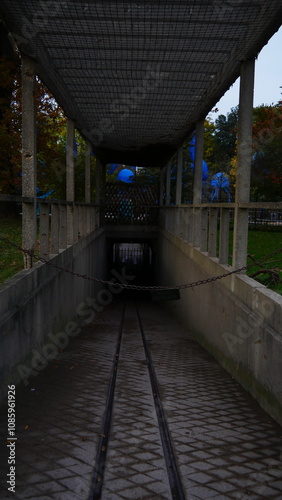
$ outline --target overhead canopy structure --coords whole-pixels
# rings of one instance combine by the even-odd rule
[[[73,0],[40,2],[36,0],[2,0],[0,7],[1,18],[21,52],[35,60],[38,74],[85,138],[91,142],[96,153],[103,163],[114,162],[147,166],[163,166],[193,129],[196,121],[204,117],[239,75],[242,62],[257,55],[262,48],[279,27],[282,19],[282,0],[152,0],[138,1],[108,0]]]

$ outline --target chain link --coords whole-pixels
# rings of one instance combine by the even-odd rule
[[[247,265],[232,271],[214,277],[196,281],[191,283],[181,285],[169,286],[148,286],[132,285],[121,283],[114,283],[111,281],[104,280],[84,274],[77,273],[68,269],[53,263],[50,261],[34,253],[34,250],[27,250],[16,244],[5,237],[0,235],[0,239],[33,259],[37,259],[42,262],[61,271],[68,273],[76,277],[96,282],[113,287],[131,290],[145,291],[170,290],[180,290],[192,288],[217,281],[232,275],[237,274],[250,268],[256,266],[260,266],[260,263],[264,262],[275,255],[282,253],[282,247],[277,250],[258,260],[255,260],[252,256],[253,264]]]

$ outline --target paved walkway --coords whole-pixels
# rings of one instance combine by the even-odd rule
[[[153,362],[179,473],[185,497],[190,500],[203,499],[249,499],[282,499],[282,431],[220,366],[173,320],[158,305],[142,302],[139,307]],[[97,449],[100,440],[103,416],[116,348],[118,327],[121,316],[122,304],[118,301],[105,308],[90,325],[84,325],[80,335],[72,339],[68,347],[60,352],[36,377],[32,377],[28,386],[22,385],[16,390],[16,493],[8,493],[6,480],[8,455],[6,406],[1,408],[1,483],[0,498],[72,500],[89,500]],[[131,499],[172,499],[149,376],[135,308],[131,302],[126,307],[123,335],[118,366],[111,432],[107,453],[102,500]]]

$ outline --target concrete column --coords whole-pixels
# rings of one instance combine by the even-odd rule
[[[90,203],[91,195],[91,183],[90,172],[91,152],[91,146],[87,141],[86,145],[85,160],[85,201],[86,203]]]
[[[175,203],[176,205],[180,205],[181,204],[182,196],[182,180],[183,160],[183,147],[180,147],[178,150],[177,172],[176,181],[176,199]]]
[[[75,131],[74,122],[68,118],[67,123],[67,137],[66,160],[66,191],[67,201],[74,202],[74,149]],[[73,204],[67,206],[67,245],[73,245]]]
[[[33,198],[33,202],[23,203],[22,212],[22,247],[29,250],[35,249],[36,243],[36,203],[37,165],[36,125],[36,112],[35,89],[35,64],[29,58],[23,57],[22,60],[22,196],[25,197]],[[29,268],[32,267],[32,259],[28,256],[24,256],[25,267]]]
[[[202,202],[202,164],[203,158],[204,136],[204,120],[199,120],[196,125],[196,144],[194,173],[193,186],[193,203],[198,204]],[[196,247],[200,247],[202,238],[201,231],[201,208],[193,208],[193,245]]]
[[[166,205],[169,206],[171,202],[171,161],[169,161],[167,165],[166,172]]]
[[[236,182],[234,225],[233,254],[233,267],[237,269],[245,266],[247,258],[248,230],[248,209],[243,209],[239,207],[240,203],[244,203],[249,202],[250,192],[251,159],[252,155],[252,131],[253,109],[254,74],[255,66],[255,59],[243,62],[241,69],[239,109],[238,134],[237,165]]]

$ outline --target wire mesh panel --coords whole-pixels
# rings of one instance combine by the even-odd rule
[[[49,88],[68,116],[75,119],[76,125],[84,137],[91,142],[99,159],[104,163],[116,162],[141,166],[163,166],[193,129],[196,121],[205,116],[239,75],[242,62],[256,55],[281,23],[282,8],[281,0],[232,0],[224,2],[219,0],[165,0],[137,1],[97,0],[46,2],[35,0],[1,0],[0,14],[18,47],[23,53],[35,60],[39,76]]]
[[[106,183],[105,198],[105,223],[112,224],[157,224],[159,215],[157,193],[155,186],[134,184],[130,185],[120,182],[112,183]]]

